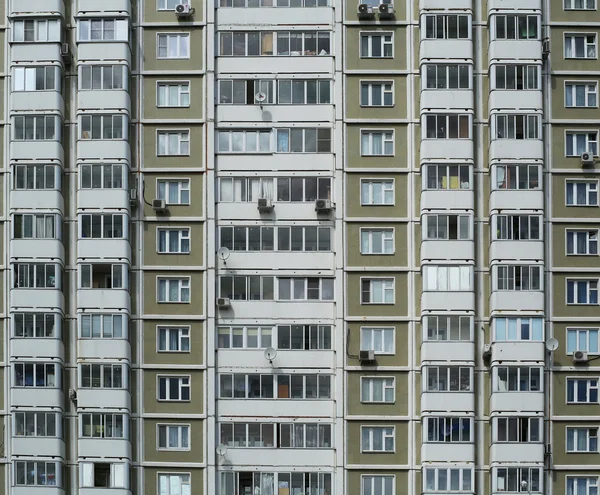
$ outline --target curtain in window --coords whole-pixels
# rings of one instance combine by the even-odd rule
[[[373,134],[372,137],[372,147],[371,154],[376,155],[382,155],[383,153],[383,134]]]
[[[174,301],[179,301],[179,283],[175,281],[171,281],[169,285],[169,300]]]
[[[171,448],[175,448],[179,447],[179,428],[175,427],[172,427],[168,428],[168,446]],[[177,337],[178,336],[174,333],[176,332],[171,332],[171,339],[169,340],[173,341],[173,336]],[[170,347],[173,348],[177,348],[176,344],[175,342],[175,347]]]
[[[363,133],[361,136],[361,147],[362,153],[363,155],[370,154],[371,154],[370,149],[369,143],[370,139],[369,140],[370,136],[368,133]]]
[[[517,340],[517,323],[516,319],[512,318],[508,320],[508,339],[506,340],[510,340],[512,341]]]
[[[508,375],[507,371],[503,370],[499,370],[498,373],[498,391],[503,392],[508,391]]]
[[[169,250],[172,252],[178,252],[179,250],[180,232],[178,231],[172,231],[170,232],[169,241]]]
[[[260,473],[260,488],[259,495],[274,495],[274,473]]]
[[[586,135],[584,134],[575,134],[576,144],[576,150],[575,155],[579,155],[584,152],[587,151],[586,140]]]
[[[158,290],[159,294],[159,301],[166,301],[167,299],[167,281],[165,280],[159,280],[159,286]]]

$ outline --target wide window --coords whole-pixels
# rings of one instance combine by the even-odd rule
[[[366,403],[393,403],[395,400],[395,378],[363,377],[361,377],[361,402]]]
[[[14,363],[14,387],[56,388],[61,386],[57,379],[62,371],[58,364],[48,363],[41,363]]]
[[[84,314],[80,315],[80,338],[85,339],[98,339],[102,338],[115,339],[127,338],[127,325],[128,323],[127,316],[122,314],[113,314],[107,313],[105,314]]]
[[[394,452],[395,448],[395,427],[373,427],[361,426],[361,452]]]
[[[495,39],[500,40],[519,40],[538,39],[538,16],[534,15],[495,15]]]
[[[564,6],[563,4],[565,10],[596,10],[596,0],[564,0]],[[571,495],[573,494],[568,494]]]
[[[540,342],[544,340],[543,323],[543,318],[527,317],[518,318],[514,317],[509,318],[503,317],[498,317],[493,319],[494,329],[494,341],[535,341]]]
[[[332,328],[330,325],[277,325],[277,349],[304,350],[328,350],[332,348],[332,338],[331,334]],[[249,332],[248,337],[253,337]]]
[[[191,494],[191,484],[190,480],[191,476],[190,474],[158,474],[158,486],[159,488],[158,495],[172,495]]]
[[[440,14],[438,15],[429,15],[425,16],[425,39],[469,39],[469,16],[465,15],[446,15]]]
[[[118,364],[83,364],[81,367],[81,388],[88,388],[121,389],[126,388],[124,375],[127,373],[127,369],[124,365]]]
[[[126,233],[127,217],[122,214],[112,214],[84,214],[80,216],[81,226],[81,239],[122,239],[126,238]]]
[[[454,315],[450,316],[440,315],[435,316],[432,315],[424,317],[423,327],[426,331],[426,341],[471,341],[471,316],[465,316]]]
[[[158,352],[190,352],[190,327],[157,327],[158,341]]]
[[[598,427],[586,428],[577,428],[567,427],[567,446],[566,451],[569,453],[579,453],[583,452],[598,453]]]
[[[62,486],[62,464],[54,461],[15,461],[15,485],[20,486],[54,486],[52,487]]]
[[[13,336],[19,338],[59,338],[60,329],[59,326],[60,321],[58,315],[53,313],[29,313],[13,313]]]
[[[393,33],[380,32],[382,33],[361,33],[360,38],[360,54],[361,58],[393,58]]]
[[[331,128],[293,128],[289,129],[279,128],[276,131],[277,140],[276,149],[276,153],[327,153],[331,152]]]
[[[128,41],[129,29],[127,20],[123,19],[80,19],[78,22],[78,41]]]
[[[190,55],[190,35],[186,33],[175,34],[175,33],[170,34],[162,33],[157,35],[157,59],[189,59]]]
[[[157,107],[189,107],[190,103],[190,90],[189,83],[163,83],[161,82],[157,84]]]
[[[394,304],[394,285],[395,280],[392,278],[387,279],[361,279],[361,304]]]
[[[467,367],[453,366],[425,366],[426,391],[431,392],[468,392],[472,391],[471,376],[471,368]]]
[[[309,277],[298,277],[290,278],[278,277],[278,298],[280,301],[291,300],[295,301],[302,300],[314,300],[329,301],[334,299],[334,284],[335,280],[331,278]]]
[[[219,153],[242,153],[246,154],[253,153],[272,153],[271,138],[272,130],[226,130],[221,130],[217,132],[217,144]]]
[[[394,229],[361,229],[360,233],[361,243],[361,254],[365,255],[386,254],[394,254]]]
[[[598,280],[577,280],[567,279],[567,304],[579,304],[594,305],[598,304]]]
[[[582,181],[578,182],[572,181],[567,181],[566,186],[566,206],[598,206],[598,181]]]
[[[289,80],[281,79],[277,81],[277,104],[303,105],[308,104],[332,104],[331,85],[331,81],[319,79],[309,80],[293,79]]]
[[[244,349],[248,348],[252,349],[274,347],[274,328],[270,326],[250,326],[246,327],[240,326],[219,326],[217,330],[218,334],[217,339],[219,349]],[[302,336],[304,335],[303,326],[298,326],[302,332]],[[287,334],[290,332],[282,330],[282,332]],[[291,328],[288,326],[282,326],[282,328]],[[301,344],[305,343],[302,340]]]
[[[427,291],[468,291],[472,290],[472,284],[473,266],[445,266],[425,265],[423,268],[423,289]]]
[[[125,414],[113,413],[83,413],[80,415],[81,435],[84,438],[126,439],[125,429],[127,424],[128,418]]]
[[[576,132],[568,131],[566,134],[566,156],[579,156],[583,153],[588,152],[596,156],[598,155],[598,132]]]
[[[542,428],[543,422],[541,417],[498,417],[493,419],[493,425],[496,436],[496,441],[504,443],[520,443],[541,442],[543,438],[543,432]]]
[[[271,8],[275,7],[286,8],[304,8],[325,7],[329,6],[329,0],[219,0],[219,7],[224,8],[224,7],[243,8],[255,8],[262,7]]]
[[[597,107],[597,82],[592,83],[566,83],[565,88],[565,103],[566,107]]]
[[[312,202],[318,199],[332,199],[332,179],[328,177],[299,177],[283,178],[276,178],[275,197],[278,202]],[[247,179],[247,183],[245,183],[246,179],[233,178],[233,183],[234,191],[237,198],[238,192],[243,202],[245,197],[249,201],[253,201],[260,197],[267,197],[272,194],[273,188],[273,179]]]
[[[114,462],[110,463],[106,462],[80,462],[80,476],[79,481],[81,487],[110,488],[126,488],[129,477],[127,475],[128,464]]]
[[[502,291],[526,291],[541,290],[542,267],[534,265],[499,265],[497,268],[497,290]]]
[[[14,189],[21,190],[38,190],[55,189],[60,188],[60,169],[54,165],[16,165],[14,168]]]
[[[433,240],[467,240],[471,238],[470,230],[471,219],[471,215],[430,214],[432,215],[424,215],[423,221],[424,227],[424,239]]]
[[[395,495],[395,475],[362,475],[361,480],[362,480],[361,495]]]
[[[598,404],[598,379],[590,379],[576,378],[578,379],[567,378],[567,403],[585,403]]]
[[[80,90],[120,90],[127,89],[128,69],[126,65],[82,65],[80,75]]]
[[[423,176],[425,177],[424,188],[430,190],[446,190],[471,189],[471,184],[470,178],[471,176],[469,165],[426,165]]]
[[[122,264],[114,264],[99,263],[95,264],[80,264],[80,285],[82,289],[126,289],[128,285],[128,265]]]
[[[541,240],[541,232],[540,225],[542,217],[538,215],[495,215],[495,240]]]
[[[519,140],[530,139],[539,139],[540,131],[540,115],[535,115],[501,114],[495,115],[495,130],[494,139],[515,139]]]
[[[465,443],[472,442],[472,418],[464,417],[428,417],[423,419],[424,441],[430,443]]]
[[[13,123],[14,127],[13,136],[13,140],[18,141],[37,141],[60,140],[60,122],[59,117],[53,115],[39,116],[31,115],[33,116],[17,116],[13,117]]]
[[[219,104],[248,105],[255,105],[272,104],[276,101],[275,94],[275,79],[222,79],[218,80],[219,100]],[[257,99],[258,92],[264,94],[264,99]]]
[[[158,245],[157,250],[159,253],[170,254],[185,254],[190,252],[190,228],[175,229],[158,228],[157,233]]]
[[[40,66],[36,67],[13,67],[13,91],[61,91],[61,72],[59,66]]]
[[[190,376],[158,376],[158,401],[190,401]]]
[[[255,423],[227,422],[220,424],[220,443],[233,448],[272,448],[276,447],[275,432],[277,424],[273,423]]]
[[[314,31],[305,32],[293,31],[289,32],[283,31],[276,31],[276,54],[279,56],[313,56],[317,55],[322,56],[331,54],[330,32]]]
[[[309,226],[305,227],[277,227],[277,251],[284,251],[311,252],[320,251],[330,251],[332,232],[330,227],[324,227]],[[264,250],[272,250],[270,235],[268,228],[261,227],[261,248]],[[250,227],[248,230],[248,236],[249,250],[256,250],[258,242],[258,238],[256,234],[256,228]],[[234,228],[234,239],[235,240],[238,228]],[[267,234],[266,240],[265,233]]]
[[[394,156],[394,131],[384,131],[380,132],[372,131],[361,131],[361,156]]]
[[[190,425],[158,425],[158,450],[190,450]]]
[[[186,205],[190,203],[190,181],[188,180],[171,181],[167,180],[157,180],[157,199],[165,200],[166,204],[171,205]]]
[[[62,416],[55,412],[14,412],[14,428],[15,436],[42,437],[55,437],[60,436],[59,429]]]
[[[14,222],[14,227],[13,234],[15,239],[60,239],[60,230],[61,216],[54,214],[15,214],[13,218]]]
[[[394,106],[394,87],[393,82],[361,82],[360,97],[360,105],[369,107]]]
[[[190,278],[165,278],[161,277],[157,279],[158,291],[158,303],[190,303]]]
[[[536,165],[494,165],[495,173],[492,174],[493,179],[493,188],[503,190],[522,190],[539,189],[541,186],[540,179],[541,175],[540,166]]]
[[[598,255],[598,230],[575,231],[569,230],[566,231],[567,243],[567,255]]]
[[[470,65],[448,64],[427,64],[425,67],[425,80],[427,89],[470,89]]]
[[[426,139],[470,139],[470,115],[431,114],[427,114],[425,117]]]
[[[541,487],[540,482],[543,468],[495,468],[493,471],[493,477],[492,484],[496,487],[491,490],[501,492],[523,492],[528,494],[532,492],[540,492]]]
[[[60,267],[54,264],[34,263],[19,263],[14,265],[14,288],[40,288],[61,289],[60,278]]]
[[[326,400],[331,398],[331,376],[314,374],[282,374],[278,375],[260,374],[220,374],[219,379],[219,398],[226,399],[291,399],[296,400],[313,399]]]
[[[564,41],[564,57],[567,59],[573,58],[580,59],[597,59],[597,39],[596,34],[585,34],[579,35],[569,34],[565,34]]]
[[[13,41],[18,42],[61,42],[61,21],[57,19],[51,20],[33,19],[31,20],[15,20],[13,23]]]
[[[393,205],[395,200],[394,195],[394,180],[371,180],[361,179],[361,205]]]
[[[79,164],[80,172],[80,187],[83,189],[121,189],[126,188],[125,166],[118,164]]]
[[[540,90],[539,66],[535,65],[511,64],[506,65],[494,65],[495,72],[495,76],[492,80],[495,85],[494,89],[503,90]]]
[[[332,428],[330,424],[316,423],[298,423],[286,423],[280,424],[280,432],[279,443],[281,448],[332,448]]]
[[[423,469],[423,488],[425,492],[439,492],[446,493],[450,491],[455,492],[459,491],[468,492],[472,492],[473,468],[454,468],[430,467]]]
[[[361,327],[360,332],[360,350],[373,350],[377,354],[395,354],[395,329],[392,327],[383,327],[379,328],[375,327]]]
[[[245,301],[256,300],[274,300],[274,283],[275,277],[271,276],[265,276],[253,275],[249,276],[239,275],[235,276],[229,275],[219,277],[220,297],[228,298],[231,300]]]
[[[599,330],[596,328],[592,329],[582,328],[567,328],[567,353],[571,354],[577,351],[582,351],[594,354],[599,354]]]
[[[597,495],[598,491],[598,477],[596,476],[587,477],[575,476],[567,476],[566,479],[567,484],[567,488],[566,495]],[[590,1],[594,0],[587,0]]]
[[[157,156],[189,156],[190,152],[190,135],[189,131],[180,131],[174,132],[158,131],[157,136]]]
[[[494,369],[494,381],[495,383],[494,390],[498,392],[538,392],[542,391],[542,387],[543,369],[538,367],[512,366],[501,366]]]
[[[188,0],[158,0],[158,10],[175,10],[177,6],[177,5],[181,4],[186,5],[190,5],[190,1]]]
[[[126,116],[121,114],[107,115],[96,114],[92,115],[85,115],[81,116],[81,139],[86,140],[108,140],[127,139],[127,128],[128,122]]]

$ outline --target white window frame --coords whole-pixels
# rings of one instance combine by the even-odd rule
[[[118,90],[127,91],[128,87],[129,71],[127,66],[122,64],[114,64],[110,65],[106,64],[91,64],[80,66],[79,75],[79,91],[94,91],[98,90],[111,91]],[[105,83],[106,73],[109,69],[111,72],[111,85],[105,88]],[[94,72],[99,72],[99,87],[94,87]],[[115,74],[120,73],[120,85],[115,84]],[[89,74],[89,81],[87,81],[87,77]]]
[[[422,190],[471,190],[473,181],[472,174],[472,164],[458,163],[444,164],[436,163],[434,164],[426,164],[421,168],[422,182]],[[465,178],[462,173],[466,167],[468,178],[468,182],[461,182],[461,178]],[[451,175],[454,167],[456,175]],[[436,187],[430,187],[434,181]],[[435,174],[430,173],[431,169]],[[446,187],[442,187],[445,183]],[[451,186],[456,185],[456,187]]]
[[[395,106],[395,85],[393,80],[360,80],[360,106],[368,108],[374,107],[375,108],[389,108]],[[373,102],[375,88],[379,88],[381,99],[380,104],[376,105]],[[367,93],[367,100],[363,101],[363,89],[366,89]],[[390,103],[386,103],[386,97],[391,99]]]
[[[191,424],[158,423],[156,431],[156,443],[158,451],[191,451]],[[169,446],[170,432],[173,428],[177,431],[177,446],[173,447]],[[161,446],[161,429],[164,433],[166,444],[167,445]]]
[[[157,495],[180,495],[184,494],[188,495],[191,494],[191,473],[188,472],[184,473],[179,473],[157,472]],[[177,488],[173,490],[170,489],[174,484],[174,479],[177,479]],[[183,489],[184,486],[188,488]]]
[[[533,113],[497,113],[493,115],[494,133],[493,131],[492,140],[537,140],[541,139],[541,115]],[[517,136],[518,121],[521,120],[522,137]]]
[[[395,277],[361,277],[360,282],[360,305],[393,305],[396,303],[395,296]],[[378,284],[381,283],[381,293],[383,297],[380,301],[373,301],[374,284]],[[368,291],[369,297],[367,302],[364,297],[365,293],[363,288],[365,283],[369,283]],[[390,294],[391,292],[391,300],[387,300]]]
[[[361,474],[361,490],[360,495],[396,495],[396,476],[391,474]]]
[[[361,178],[360,183],[360,190],[359,192],[361,200],[361,206],[395,206],[395,179],[377,179]],[[381,188],[381,202],[376,202],[374,187]],[[386,195],[391,195],[391,202],[386,202]],[[364,202],[366,198],[369,202]]]
[[[511,164],[496,164],[492,165],[492,190],[537,190],[541,189],[540,177],[542,177],[542,173],[540,165],[523,163],[515,163]],[[515,176],[514,185],[517,187],[510,187],[512,181],[508,176]],[[523,182],[527,187],[523,188],[519,187]],[[522,178],[523,174],[526,177]]]
[[[467,90],[471,88],[472,72],[472,64],[446,63],[428,63],[423,65],[421,72],[423,90],[449,90],[454,91]],[[457,88],[450,85],[453,78],[450,74],[456,71],[456,80]],[[464,73],[465,68],[467,72],[466,77]]]
[[[598,426],[576,426],[578,427],[568,426],[565,430],[565,444],[567,453],[598,453]],[[586,445],[584,450],[578,448],[580,435],[581,437],[582,435]],[[573,448],[569,448],[569,438],[571,432],[573,436]]]
[[[565,108],[598,108],[598,81],[567,80],[565,83]],[[580,87],[583,86],[585,95],[585,100],[584,105],[577,105],[577,87]],[[571,100],[572,104],[568,106],[567,97],[568,93],[571,93]],[[595,104],[590,104],[590,100],[591,96],[595,100]]]
[[[77,31],[78,41],[83,42],[101,43],[112,42],[125,42],[129,41],[129,23],[128,19],[108,18],[95,18],[85,19],[77,19]],[[97,39],[92,38],[92,27],[95,23],[101,23],[101,27],[100,31],[102,37]],[[106,23],[112,23],[112,30],[106,28]],[[113,35],[113,38],[107,38],[107,33],[112,31]]]
[[[157,10],[160,11],[174,11],[176,6],[179,4],[188,5],[190,5],[190,0],[161,0],[157,0]],[[169,7],[169,2],[171,1],[175,5],[173,8]]]
[[[13,92],[52,91],[60,92],[62,76],[59,66],[53,65],[37,65],[33,66],[25,66],[13,67],[12,73],[13,81]],[[44,71],[42,81],[43,87],[37,87],[38,80],[37,75],[38,71]],[[53,84],[47,84],[48,81],[47,77],[49,72],[53,72]]]
[[[190,179],[184,178],[176,180],[161,178],[157,178],[156,183],[156,193],[157,199],[163,199],[167,205],[191,205],[191,200],[190,187],[191,181]],[[170,202],[170,190],[173,186],[177,189],[177,195],[176,202]],[[164,189],[164,195],[162,190],[161,192],[163,182],[165,184]],[[187,201],[185,200],[187,195]]]
[[[581,492],[578,484],[584,484],[585,486],[584,495],[596,495],[598,492],[599,476],[566,476],[565,478],[566,486],[564,494],[568,495],[575,495]],[[569,485],[572,485],[572,489],[569,488]]]
[[[566,384],[566,404],[599,404],[600,402],[599,383],[600,379],[596,378],[580,377],[575,376],[571,377],[567,377]],[[578,391],[579,387],[576,384],[580,381],[586,381],[586,397],[581,398],[587,400],[578,400]],[[568,388],[569,382],[574,382],[573,389],[573,395],[574,397],[572,401],[569,401],[568,394]],[[596,392],[596,402],[591,401],[590,393],[595,390]],[[592,384],[593,381],[596,384]]]
[[[391,404],[395,403],[395,390],[396,386],[395,377],[383,376],[361,376],[360,387],[360,391],[361,403],[368,404],[368,403],[385,404]],[[374,400],[374,383],[380,381],[381,381],[382,396],[382,400]],[[391,393],[391,400],[386,400],[386,393]],[[367,397],[364,397],[366,393]]]
[[[36,19],[14,20],[12,28],[13,42],[33,43],[46,42],[59,42],[62,40],[61,33],[61,20],[55,18],[53,19]],[[25,32],[33,33],[33,39],[25,40]],[[33,25],[33,28],[25,30],[26,24]]]
[[[473,332],[473,317],[466,314],[430,314],[423,317],[422,325],[423,333],[423,341],[432,342],[468,342],[473,340],[472,334]],[[455,330],[458,330],[458,339],[456,338]],[[440,325],[441,320],[444,324]]]
[[[541,75],[541,65],[514,63],[504,64],[495,64],[492,66],[494,72],[490,82],[493,89],[509,91],[516,91],[539,90],[541,82],[540,73]],[[509,87],[508,81],[514,82],[514,87]],[[511,73],[512,78],[508,78],[509,72]],[[520,81],[522,87],[519,87],[519,79]],[[502,84],[498,84],[499,80]]]
[[[567,355],[571,355],[577,351],[583,351],[594,356],[600,354],[600,329],[597,327],[590,328],[576,327],[566,327],[566,351]],[[575,349],[570,349],[569,343],[571,334],[574,336],[575,344]],[[591,349],[595,347],[595,351]]]
[[[588,229],[584,230],[574,229],[566,229],[566,237],[565,235],[566,246],[565,251],[568,256],[598,256],[599,252],[598,247],[598,229]],[[585,252],[579,252],[578,247],[578,237],[583,236],[585,247]],[[571,250],[569,250],[569,237],[572,237]]]
[[[564,59],[597,60],[598,56],[597,48],[598,42],[597,33],[579,33],[564,33],[564,46],[563,55]],[[567,45],[571,44],[570,50],[571,54],[575,54],[576,50],[576,42],[577,38],[583,38],[584,57],[573,56],[567,57]],[[593,49],[594,56],[588,56],[592,47]],[[594,40],[593,43],[589,42],[589,38],[593,36]]]
[[[362,31],[359,33],[360,53],[360,58],[367,59],[394,59],[394,32],[392,31],[384,32],[386,31],[368,32]],[[372,55],[373,51],[373,36],[377,36],[381,37],[381,56],[377,57]],[[368,37],[367,46],[367,53],[364,53],[362,40],[364,36]],[[383,55],[386,50],[386,44],[391,50],[391,55],[387,56]],[[386,40],[389,35],[390,39]]]
[[[577,148],[578,136],[585,136],[585,149],[580,151],[581,153],[586,152],[592,153],[594,156],[598,156],[598,130],[565,130],[565,157],[579,157],[580,153]],[[571,154],[568,153],[569,141],[572,148]]]
[[[360,329],[360,350],[373,350],[376,355],[395,355],[396,345],[396,331],[395,327],[387,327],[383,326],[375,327],[368,327],[362,326]],[[387,337],[389,339],[391,334],[391,346],[390,350],[386,350],[385,342]],[[377,333],[380,333],[379,338],[375,338]],[[369,345],[362,345],[368,341],[369,341]],[[370,338],[367,338],[367,333],[370,333]],[[377,343],[381,344],[378,347]]]
[[[473,290],[473,281],[474,265],[424,265],[422,269],[423,287],[423,291],[434,291],[438,292],[459,291],[469,291]],[[434,284],[431,288],[428,284],[434,280]],[[431,277],[428,275],[431,270]],[[443,277],[439,276],[443,273]]]
[[[191,303],[191,277],[157,276],[157,290],[156,299],[159,304],[187,304]],[[171,300],[169,295],[172,284],[177,284],[178,298],[177,300]],[[165,300],[160,300],[160,284],[164,281],[165,283],[165,292],[166,296]],[[187,290],[187,301],[185,297],[185,290]]]
[[[596,207],[599,205],[598,198],[598,180],[567,180],[565,184],[565,202],[566,206],[587,207]],[[582,204],[576,203],[577,193],[576,189],[580,187],[585,187],[585,194],[586,202]],[[573,198],[576,202],[568,203],[568,192],[569,184],[573,184]],[[592,196],[594,193],[596,197],[596,203],[592,202]]]
[[[360,144],[361,156],[370,157],[391,157],[395,156],[395,133],[393,129],[385,130],[386,129],[378,130],[373,130],[363,129],[360,133]],[[381,140],[381,153],[375,153],[374,147],[376,138],[379,139],[379,135]],[[366,147],[364,145],[366,137]]]
[[[360,237],[361,255],[393,255],[395,252],[395,228],[364,228],[360,228]],[[381,243],[382,251],[374,251],[374,240],[376,236],[381,236]]]
[[[157,401],[162,402],[191,402],[191,375],[170,375],[158,374],[156,386],[157,394]],[[178,379],[178,390],[177,394],[179,398],[169,398],[171,379]],[[160,398],[160,380],[166,380],[165,384],[166,398]],[[183,399],[182,391],[188,388],[188,399]]]
[[[156,54],[157,59],[162,60],[190,59],[190,40],[191,36],[190,33],[184,33],[160,32],[162,33],[157,33],[156,44],[157,49]],[[173,42],[177,43],[175,56],[169,56],[170,48]],[[166,50],[166,54],[161,57],[161,42],[164,38],[165,41],[164,46]]]
[[[177,228],[161,227],[157,227],[157,232],[156,236],[157,242],[157,253],[162,254],[189,254],[191,251],[191,229],[188,227]],[[177,240],[178,245],[177,250],[170,250],[170,238],[176,231],[178,234]],[[160,245],[160,237],[164,234],[165,238],[165,249],[161,250]],[[185,248],[184,243],[187,242],[187,249]]]
[[[369,426],[361,425],[361,453],[395,453],[395,435],[396,431],[395,426]],[[374,449],[374,438],[376,434],[381,434],[382,440],[382,449],[378,450]],[[385,449],[386,440],[391,439],[392,443],[392,449]],[[368,432],[368,445],[364,445],[364,433],[366,429]]]
[[[564,0],[563,5],[563,9],[566,11],[571,10],[575,10],[579,11],[584,10],[584,11],[589,10],[597,10],[596,0],[582,0],[584,4],[584,8],[576,8],[577,0]]]
[[[422,119],[422,139],[425,140],[433,139],[437,140],[458,139],[472,139],[472,123],[473,121],[472,114],[466,113],[424,113]],[[443,135],[439,135],[440,123],[442,123]],[[462,124],[465,118],[467,121],[467,125]],[[466,136],[461,132],[466,129]]]
[[[190,129],[183,129],[181,130],[156,130],[156,145],[157,143],[156,153],[157,157],[182,156],[190,156]],[[170,141],[171,136],[175,136],[177,143],[172,147]],[[164,152],[160,153],[160,140],[164,141]]]
[[[190,93],[190,80],[184,81],[158,81],[156,88],[157,103],[156,104],[158,108],[188,108],[191,106]],[[169,99],[168,94],[171,90],[171,88],[175,88],[177,92],[177,104],[173,105],[168,104]],[[161,92],[165,93],[167,99],[161,104]]]
[[[472,226],[473,220],[471,215],[452,213],[452,210],[447,210],[443,213],[428,213],[423,215],[422,222],[422,240],[449,240],[453,241],[472,240]],[[452,217],[456,217],[456,237],[450,237],[450,225]],[[430,224],[435,221],[435,228]],[[464,220],[466,218],[466,225]]]
[[[472,467],[457,467],[447,468],[441,465],[439,466],[431,465],[433,466],[423,468],[423,474],[422,478],[423,486],[423,493],[441,492],[444,493],[461,491],[464,492],[473,492],[474,474]],[[458,471],[456,479],[458,480],[459,487],[456,489],[452,489],[451,480],[455,477],[451,475],[453,471]],[[442,481],[446,482],[445,486],[441,486]],[[444,472],[444,476],[440,476],[440,472]],[[469,473],[469,477],[465,476],[465,473]],[[433,476],[429,476],[430,472]],[[434,483],[429,484],[430,481]]]
[[[567,305],[583,305],[598,306],[598,279],[588,279],[568,278],[565,280],[566,286],[565,301]],[[577,289],[577,285],[582,283],[587,284],[586,295],[586,301],[579,301],[577,296],[578,292]],[[573,290],[574,299],[573,297],[573,302],[568,302],[568,286],[571,281],[574,285]],[[593,299],[592,295],[595,291],[596,297],[595,297],[597,302],[589,302]]]
[[[128,339],[128,320],[127,315],[120,313],[84,313],[79,316],[79,339]],[[121,320],[120,331],[117,335],[115,322]],[[88,326],[88,329],[83,328]]]
[[[171,326],[160,325],[156,327],[157,329],[157,353],[191,353],[191,330],[190,326],[179,326],[177,327]],[[170,343],[170,334],[174,332],[177,334],[177,348],[175,349],[171,348]],[[161,337],[163,331],[165,336],[164,341],[165,347],[161,349],[161,341],[163,340]]]
[[[492,322],[493,329],[492,338],[492,342],[544,342],[544,318],[524,316],[520,317],[496,316]]]

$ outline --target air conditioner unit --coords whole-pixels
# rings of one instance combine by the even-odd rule
[[[581,155],[581,165],[582,167],[586,167],[593,166],[594,164],[594,157],[593,153],[589,152],[583,152]]]
[[[547,59],[551,51],[550,48],[550,41],[549,39],[545,39],[543,40],[542,41],[542,53],[543,59]]]
[[[154,211],[158,213],[166,211],[166,204],[165,200],[159,199],[154,199],[152,202],[152,207]]]
[[[393,17],[394,15],[394,8],[393,4],[388,4],[384,3],[380,5],[379,6],[379,18],[382,19],[388,19]]]
[[[222,308],[229,308],[231,304],[230,303],[230,299],[221,297],[222,298],[217,298],[217,304],[216,302],[217,307]]]
[[[191,5],[184,4],[180,4],[176,6],[175,11],[177,17],[187,17],[193,14],[194,10],[189,6]]]
[[[315,210],[318,212],[330,212],[334,207],[333,202],[332,204],[331,200],[325,199],[317,199],[315,202]]]
[[[374,350],[360,350],[359,353],[359,361],[362,362],[371,362],[375,361],[375,354]]]
[[[65,65],[70,64],[71,60],[70,50],[69,45],[68,43],[62,43],[61,46],[61,55],[65,64]]]
[[[357,8],[357,15],[359,19],[370,19],[374,17],[374,11],[373,6],[372,6],[368,4],[359,4]]]
[[[129,198],[130,204],[136,204],[138,199],[138,193],[137,189],[131,189],[129,192]]]
[[[266,198],[258,198],[257,205],[258,210],[261,212],[268,212],[272,211],[274,207],[273,203],[270,199]]]
[[[587,352],[581,351],[575,351],[573,354],[573,362],[574,364],[583,363],[587,363],[588,361],[588,356]]]
[[[484,359],[490,359],[492,355],[492,348],[491,344],[485,344],[483,348],[483,352],[482,354]]]

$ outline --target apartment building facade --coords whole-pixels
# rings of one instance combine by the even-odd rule
[[[412,2],[307,0],[29,0],[0,2],[3,154],[1,206],[3,267],[0,369],[1,393],[0,491],[13,495],[191,495],[370,495],[474,493],[598,495],[599,266],[598,259],[598,45],[600,14],[596,0],[416,0]]]

